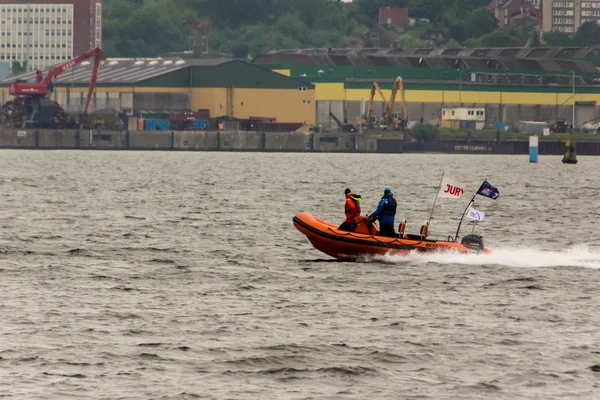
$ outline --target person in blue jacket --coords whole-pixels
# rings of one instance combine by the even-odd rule
[[[397,203],[389,187],[384,189],[384,194],[379,203],[377,209],[368,217],[372,222],[379,218],[380,228],[380,235],[392,237],[396,237],[396,233],[394,227],[394,222],[396,211]]]

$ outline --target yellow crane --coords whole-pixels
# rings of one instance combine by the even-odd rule
[[[361,119],[361,126],[367,126],[372,129],[377,123],[377,117],[373,115],[373,103],[376,91],[380,95],[384,102],[384,105],[387,104],[387,101],[377,82],[373,82],[371,90],[365,118]]]
[[[402,78],[398,76],[393,83],[392,92],[390,100],[387,104],[385,113],[382,119],[382,123],[387,127],[392,127],[397,130],[403,130],[407,126],[408,120],[408,116],[405,98],[405,92]],[[394,113],[394,106],[396,98],[398,92],[400,91],[402,108],[402,116],[398,113]]]

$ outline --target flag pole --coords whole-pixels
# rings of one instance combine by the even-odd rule
[[[443,176],[444,178],[445,171],[443,171],[439,186],[437,188],[436,192],[436,196],[435,196],[431,212],[428,220],[427,225],[428,226],[430,225],[430,221],[432,218],[432,217],[434,210],[435,205],[438,197],[439,191],[441,187],[443,180]]]
[[[465,216],[467,211],[474,201],[475,198],[477,194],[477,192],[472,198],[468,204],[462,215],[460,220],[458,226],[455,237],[455,241],[458,241],[458,237],[460,228],[463,220]]]

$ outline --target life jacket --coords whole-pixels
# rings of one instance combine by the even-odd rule
[[[397,203],[394,197],[390,197],[386,199],[388,200],[387,205],[384,206],[381,213],[382,216],[395,216],[397,207]]]
[[[360,214],[361,212],[360,201],[362,200],[361,195],[357,194],[353,194],[349,197],[354,201],[357,211],[357,213]]]
[[[356,211],[359,216],[361,212],[360,203],[358,203],[362,200],[361,195],[357,194],[352,194],[352,192],[349,196],[349,197],[354,203],[356,210]],[[346,205],[345,210],[346,213],[350,213],[354,210],[349,209]]]

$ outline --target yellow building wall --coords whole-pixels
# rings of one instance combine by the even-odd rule
[[[346,95],[344,85],[343,83],[320,83],[315,86],[315,96],[316,100],[321,101],[339,101],[340,99],[344,99]]]
[[[191,90],[192,94],[191,99],[192,110],[195,111],[199,109],[209,109],[211,117],[222,116],[227,114],[227,93],[226,88],[196,88]]]
[[[263,117],[275,117],[277,122],[301,122],[314,125],[316,112],[315,91],[310,89],[305,91],[300,91],[297,89],[244,89],[238,88],[234,90],[234,114],[236,118]]]
[[[296,89],[251,89],[233,88],[233,117],[243,119],[251,117],[275,117],[277,122],[304,122],[308,124],[314,124],[316,107],[314,90],[300,91]],[[212,118],[227,115],[227,88],[198,88],[192,90],[192,110],[209,109]],[[309,104],[304,104],[304,101],[309,101]]]
[[[291,70],[287,69],[274,69],[272,71],[288,77],[291,76]]]
[[[574,95],[566,93],[534,93],[512,92],[504,92],[456,91],[413,90],[405,91],[406,101],[410,103],[416,102],[437,103],[473,103],[477,104],[548,105],[571,105],[576,101],[596,101],[600,106],[600,94],[576,94]],[[370,89],[346,89],[345,95],[335,98],[337,99],[317,97],[317,100],[336,100],[341,101],[345,99],[349,101],[359,101],[362,99],[368,101],[370,94]],[[391,90],[383,91],[388,101],[391,97]],[[375,101],[381,101],[380,95],[376,94]],[[317,84],[317,94],[323,93],[318,90],[319,84]],[[396,104],[401,100],[397,95]]]

